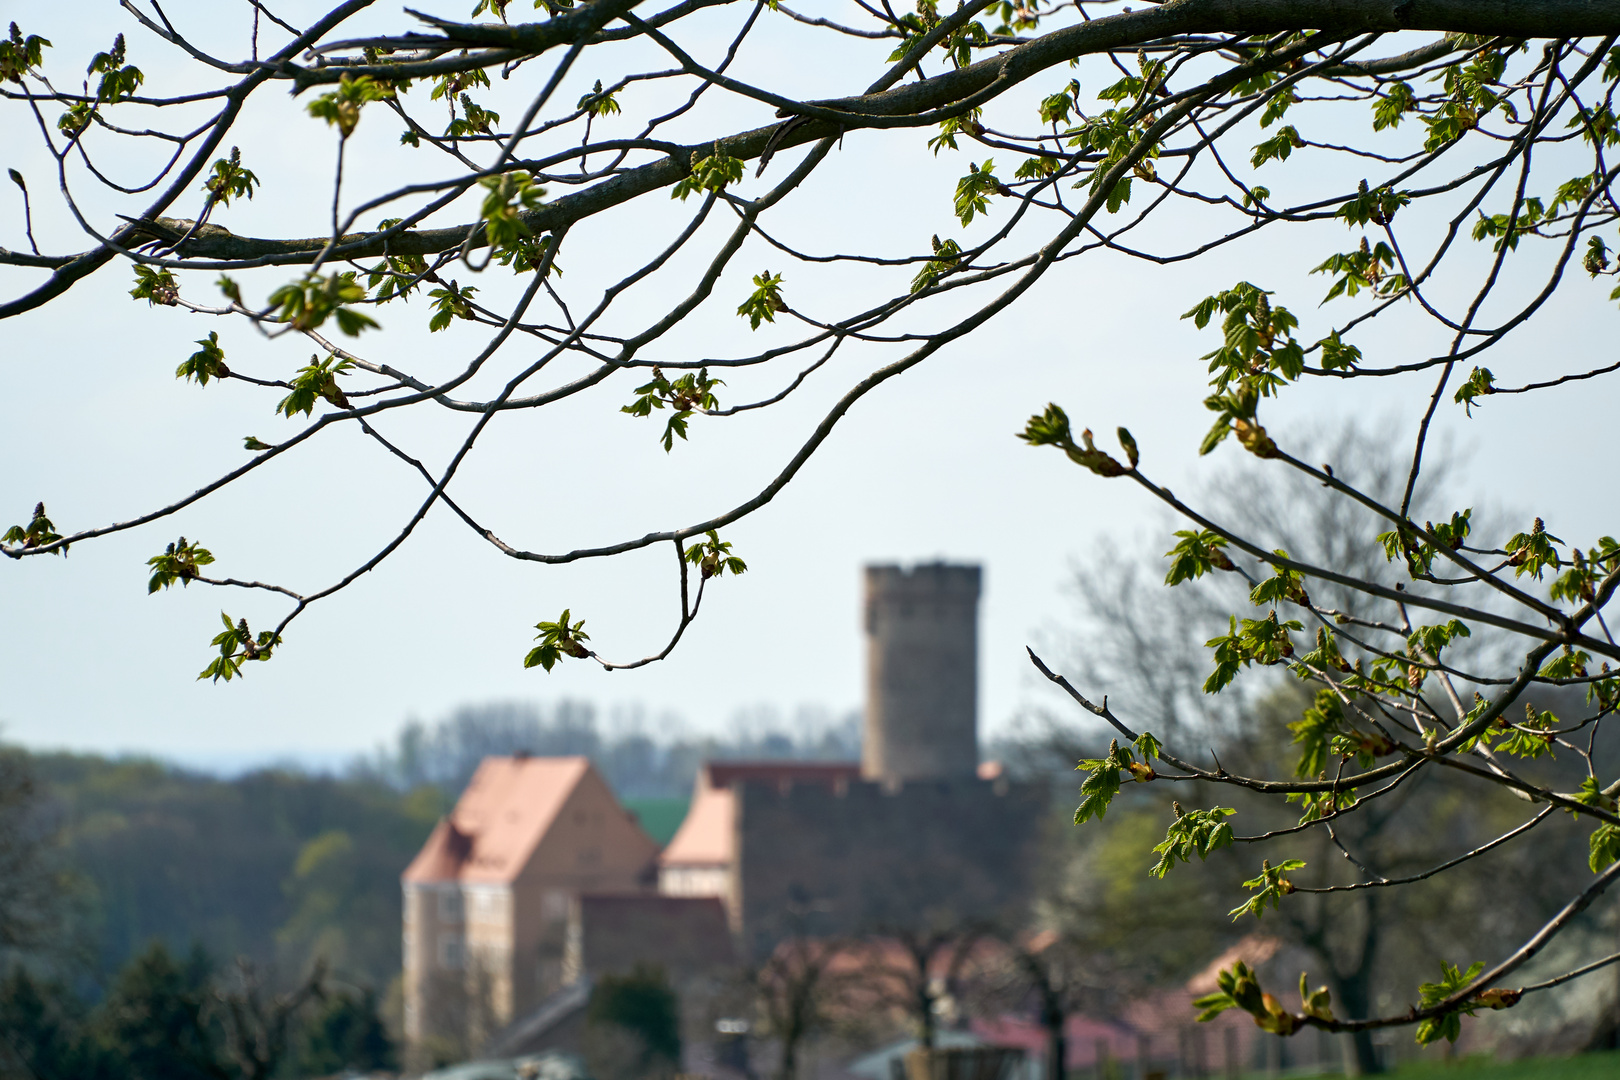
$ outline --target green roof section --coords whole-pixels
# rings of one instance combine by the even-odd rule
[[[637,817],[642,827],[660,847],[667,846],[686,816],[690,802],[689,798],[661,797],[621,798],[621,803]]]

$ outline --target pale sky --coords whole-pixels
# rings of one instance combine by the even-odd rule
[[[1202,355],[1217,342],[1178,317],[1205,294],[1244,278],[1276,290],[1311,342],[1361,309],[1359,300],[1317,307],[1328,281],[1305,272],[1356,237],[1326,223],[1244,242],[1205,260],[1164,268],[1116,257],[1065,262],[1007,314],[859,402],[808,467],[771,505],[725,532],[751,572],[719,583],[671,660],[629,673],[569,661],[549,675],[520,666],[537,621],[570,606],[606,656],[629,659],[658,649],[675,623],[675,578],[668,548],[553,569],[508,561],[438,509],[405,548],[358,584],[300,617],[278,656],[233,684],[198,682],[222,609],[268,627],[286,610],[278,599],[196,586],[148,598],[144,562],[181,532],[212,549],[218,573],[319,589],[368,556],[421,499],[421,481],[348,427],[178,518],[75,547],[69,559],[35,558],[0,565],[0,720],[5,738],[32,746],[148,752],[196,761],[344,754],[388,739],[407,716],[434,718],[461,702],[572,697],[681,715],[693,729],[716,730],[745,705],[858,707],[861,695],[860,566],[945,558],[983,563],[980,729],[999,730],[1037,693],[1022,648],[1067,618],[1066,571],[1106,534],[1167,548],[1158,511],[1128,481],[1105,482],[1013,437],[1049,399],[1100,433],[1130,427],[1150,473],[1190,497],[1198,476],[1243,452],[1231,442],[1202,464],[1195,452],[1208,423]],[[282,377],[308,358],[308,342],[257,340],[247,325],[132,302],[127,265],[114,263],[55,303],[5,325],[0,528],[22,520],[39,498],[63,532],[126,517],[177,497],[241,461],[243,435],[279,442],[299,428],[271,414],[278,395],[231,381],[202,389],[172,377],[196,339],[217,328],[233,368]],[[622,378],[556,407],[494,423],[453,491],[509,542],[547,552],[612,541],[702,520],[748,497],[781,468],[833,399],[893,353],[873,348],[841,356],[780,407],[722,420],[697,417],[690,442],[664,454],[653,422],[620,415],[634,382]],[[1614,386],[1599,379],[1528,397],[1492,399],[1470,420],[1447,402],[1438,426],[1465,455],[1460,484],[1469,501],[1528,508],[1574,544],[1613,531]],[[992,151],[930,154],[926,130],[854,133],[770,224],[777,236],[810,250],[918,251],[931,233],[973,238],[1000,219],[962,229],[949,213],[956,178]],[[257,97],[234,137],[264,188],[214,219],[240,234],[304,236],[322,232],[336,138],[274,86]],[[1503,384],[1606,363],[1620,323],[1607,283],[1576,273],[1545,312],[1486,359]],[[663,192],[576,227],[562,250],[563,291],[581,305],[625,267],[623,252],[649,252],[687,220]],[[731,73],[806,97],[855,93],[872,80],[889,45],[817,58],[794,50],[805,35],[767,17]],[[190,85],[170,51],[109,4],[93,24],[78,6],[29,5],[27,31],[53,39],[47,69],[70,78],[121,29],[154,89]],[[1433,383],[1429,375],[1298,387],[1264,417],[1275,434],[1392,415],[1410,433]],[[737,355],[789,337],[781,326],[753,333],[730,313],[754,273],[786,264],[762,245],[743,251],[708,309],[655,352],[673,358]],[[363,356],[441,372],[482,340],[462,326],[429,337],[424,303],[382,309],[384,328],[353,345]],[[85,248],[62,208],[36,131],[9,128],[3,162],[28,176],[42,250]],[[367,111],[349,152],[350,198],[387,189],[422,158],[395,146],[399,123],[379,109]],[[791,268],[789,301],[831,319],[894,289],[894,276]],[[378,427],[436,465],[470,421],[389,413]],[[1370,362],[1406,362],[1445,346],[1426,325],[1394,322],[1357,338]],[[675,133],[693,140],[768,123],[770,109],[713,93],[713,105]],[[1235,218],[1175,207],[1137,241],[1161,249],[1232,226]],[[1282,196],[1344,190],[1342,170],[1302,156],[1264,179]],[[681,40],[700,58],[715,59],[743,9],[714,11]],[[775,392],[793,376],[781,370],[728,377],[721,404]],[[512,117],[550,66],[531,65],[485,98]],[[6,186],[0,246],[26,250],[16,190]],[[255,297],[296,275],[286,268],[239,277]],[[108,200],[81,188],[98,224],[140,202]],[[209,29],[221,51],[239,52],[242,30],[222,19]],[[558,95],[571,104],[602,71],[580,68]],[[211,274],[181,276],[188,296],[213,303]],[[1462,285],[1483,268],[1488,248],[1475,245],[1457,270]],[[7,297],[31,287],[37,272],[0,270]],[[682,293],[674,277],[645,294],[649,312]],[[368,26],[404,27],[395,5],[379,5]],[[752,195],[787,172],[784,164],[738,187]],[[183,24],[216,6],[180,3],[168,13]],[[492,299],[511,286],[493,270],[478,285]],[[1371,124],[1359,114],[1336,134],[1364,139]],[[121,178],[138,175],[144,162],[110,156]],[[302,23],[318,5],[288,4],[284,17]],[[625,95],[626,113],[639,120],[649,99]],[[464,18],[464,0],[428,9]],[[1512,274],[1540,258],[1527,249]]]

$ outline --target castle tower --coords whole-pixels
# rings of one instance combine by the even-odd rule
[[[933,563],[907,568],[891,565],[866,567],[864,617],[867,639],[867,687],[862,772],[865,778],[893,783],[917,780],[973,778],[978,760],[976,721],[977,608],[981,583],[980,566]]]

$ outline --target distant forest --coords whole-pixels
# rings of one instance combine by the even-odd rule
[[[856,760],[860,757],[859,713],[853,711],[840,717],[812,707],[801,708],[791,720],[765,705],[737,712],[725,737],[678,735],[660,740],[646,733],[642,722],[602,724],[593,704],[565,699],[549,707],[515,702],[461,707],[432,727],[415,720],[404,725],[393,745],[356,760],[348,770],[351,776],[373,779],[401,791],[429,785],[458,794],[484,756],[524,751],[539,756],[588,755],[622,799],[685,797],[690,793],[698,765],[706,758]]]
[[[198,945],[219,963],[244,955],[274,971],[280,980],[296,979],[319,954],[345,979],[386,996],[399,971],[400,873],[484,756],[520,750],[539,755],[580,754],[590,757],[621,796],[633,802],[688,796],[698,764],[706,758],[858,758],[859,730],[854,716],[796,715],[792,725],[766,709],[738,719],[736,736],[657,740],[627,724],[602,725],[589,704],[564,701],[551,706],[509,703],[463,707],[436,724],[408,723],[393,744],[356,760],[339,776],[275,768],[223,779],[148,760],[61,753],[21,754],[37,785],[35,827],[55,837],[55,856],[68,886],[60,906],[60,969],[93,998],[124,963],[158,940],[180,955]]]

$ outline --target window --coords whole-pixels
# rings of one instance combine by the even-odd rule
[[[439,914],[442,921],[461,921],[463,913],[462,896],[459,887],[452,886],[439,891]]]
[[[441,937],[439,943],[439,955],[440,967],[449,970],[456,970],[461,968],[463,964],[463,944],[459,935],[449,934]]]

